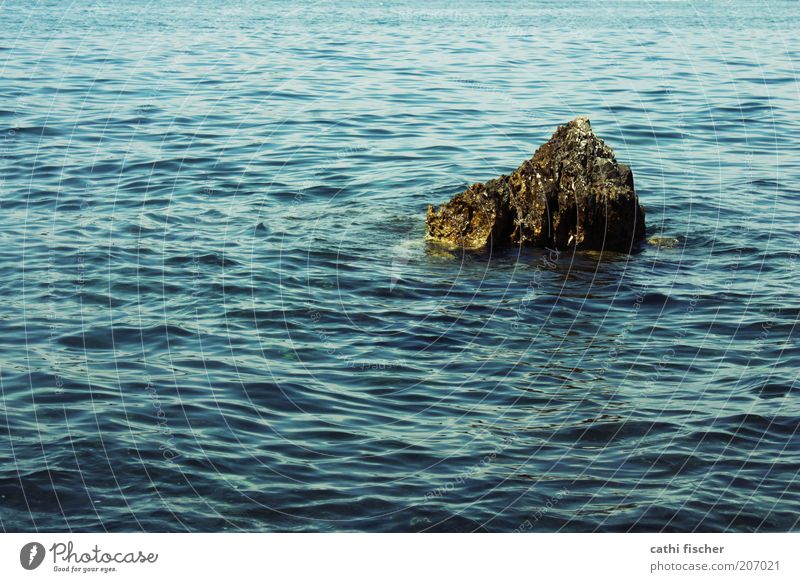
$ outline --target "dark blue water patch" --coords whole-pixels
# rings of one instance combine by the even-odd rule
[[[560,440],[570,442],[582,442],[602,445],[606,446],[619,440],[634,439],[648,436],[650,433],[669,434],[678,428],[670,423],[625,420],[619,421],[605,421],[600,419],[596,420],[587,419],[580,425],[571,427],[561,431],[554,437]]]
[[[125,326],[119,326],[89,329],[79,334],[69,335],[59,338],[59,343],[67,347],[91,350],[108,350],[120,348],[132,344],[140,344],[152,345],[152,341],[163,346],[171,339],[175,340],[192,336],[194,332],[175,325],[158,325],[145,328],[141,328]]]
[[[26,139],[31,139],[40,140],[49,137],[58,137],[64,135],[64,131],[56,126],[41,125],[37,126],[17,126],[0,128],[0,134],[2,134],[5,140]]]
[[[282,31],[270,30],[276,7],[256,4],[211,27],[207,15],[104,11],[60,12],[61,25],[92,47],[85,56],[62,50],[48,18],[28,19],[28,10],[9,8],[9,24],[29,39],[7,51],[4,120],[0,151],[4,167],[5,250],[0,254],[3,336],[0,495],[14,495],[0,526],[10,531],[516,531],[610,531],[783,531],[797,529],[795,354],[793,179],[796,175],[791,58],[785,40],[797,18],[791,9],[701,6],[609,4],[586,19],[586,3],[531,7],[516,3],[497,13],[467,1],[456,19],[446,12],[387,16],[384,9],[337,4],[281,15]],[[619,256],[564,252],[551,265],[534,249],[463,253],[423,243],[426,204],[439,204],[472,183],[512,170],[565,120],[588,113],[596,130],[633,169],[651,235],[678,239]],[[184,49],[155,45],[151,60],[136,64],[130,58],[143,39],[166,33]],[[486,470],[460,476],[493,452]],[[32,512],[20,501],[25,493],[42,500]],[[562,487],[570,491],[547,511],[541,511]],[[375,42],[353,42],[353,26]],[[426,493],[439,487],[450,491],[426,502]],[[242,47],[230,52],[232,32]]]
[[[788,382],[785,383],[765,381],[767,382],[760,382],[750,390],[756,395],[764,399],[770,399],[781,398],[789,396],[797,397],[800,393],[800,387]]]

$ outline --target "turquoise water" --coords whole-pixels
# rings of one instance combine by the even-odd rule
[[[797,39],[800,8],[796,2],[296,2],[13,2],[0,3],[0,185],[0,528],[7,531],[263,531],[785,531],[798,529],[800,448],[798,203],[800,199],[800,131]],[[566,120],[588,114],[595,130],[633,170],[651,236],[665,237],[635,256],[608,256],[529,249],[487,253],[453,253],[424,243],[424,211],[472,183],[515,169]]]

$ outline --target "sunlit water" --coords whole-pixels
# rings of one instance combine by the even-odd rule
[[[0,3],[0,105],[2,185],[0,204],[0,528],[7,530],[271,530],[462,531],[793,530],[800,514],[800,359],[798,331],[800,128],[797,75],[800,10],[796,2],[319,2],[25,2]],[[564,121],[588,114],[595,129],[633,169],[650,236],[665,237],[633,257],[525,250],[462,254],[424,244],[424,210],[473,183],[514,169]]]

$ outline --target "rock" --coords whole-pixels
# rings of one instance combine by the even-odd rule
[[[681,244],[681,239],[673,237],[661,236],[654,236],[647,239],[648,244],[652,245],[658,248],[662,248],[671,249],[675,248]]]
[[[514,215],[510,200],[512,193],[508,175],[501,178],[490,180],[483,184],[475,184],[456,196],[448,203],[443,205],[437,213],[432,205],[428,207],[427,222],[427,230],[429,238],[452,243],[469,248],[478,248],[488,245],[498,245],[508,240],[514,226]]]
[[[579,249],[630,252],[645,233],[644,212],[635,193],[632,173],[629,167],[617,162],[610,147],[594,135],[587,117],[579,117],[557,129],[551,139],[509,176],[504,175],[483,184],[474,184],[437,209],[429,205],[427,216],[427,235],[429,239],[449,245],[472,249],[488,246],[531,245],[563,249],[575,247]]]

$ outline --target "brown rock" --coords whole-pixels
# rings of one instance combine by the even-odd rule
[[[636,197],[631,169],[617,162],[611,148],[593,134],[588,118],[579,117],[558,128],[550,140],[539,148],[531,159],[526,161],[510,175],[473,185],[436,210],[429,205],[427,217],[428,239],[466,248],[525,244],[563,249],[572,248],[629,252],[645,234],[644,211]]]

